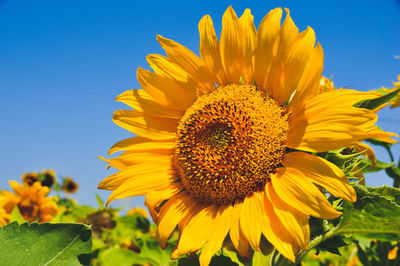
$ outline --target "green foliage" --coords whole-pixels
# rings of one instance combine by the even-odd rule
[[[400,91],[400,89],[398,89],[391,92],[386,92],[380,91],[380,92],[382,95],[381,96],[377,98],[364,100],[359,102],[354,105],[354,107],[363,108],[370,109],[368,110],[373,110],[388,102],[397,95]]]
[[[75,265],[86,265],[90,264],[92,239],[91,234],[91,230],[89,226],[81,224],[51,224],[47,223],[39,224],[36,223],[30,224],[25,223],[21,225],[14,222],[0,229],[0,265],[64,265],[68,266]]]
[[[376,188],[369,188],[367,189],[360,186],[355,186],[358,198],[356,202],[352,204],[344,201],[343,219],[335,234],[351,234],[356,236],[390,241],[391,240],[400,240],[400,209],[399,202],[395,200],[400,196],[400,190],[395,188],[386,187]],[[383,191],[385,191],[384,195],[378,194]]]
[[[134,264],[143,264],[148,262],[148,260],[137,253],[128,249],[124,249],[119,247],[113,247],[103,251],[99,256],[100,261],[102,266],[112,266],[116,265],[123,266],[130,266]]]
[[[370,160],[366,158],[364,158],[360,164],[360,168],[363,168],[363,173],[368,173],[381,171],[389,168],[393,166],[395,164],[393,163],[387,163],[377,160],[376,161],[375,167],[373,167],[373,162]]]

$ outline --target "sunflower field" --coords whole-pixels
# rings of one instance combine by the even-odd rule
[[[301,32],[292,19],[289,9],[276,8],[268,12],[256,28],[251,10],[247,8],[240,17],[230,5],[222,16],[221,35],[217,36],[211,16],[203,16],[198,25],[200,37],[199,56],[183,45],[159,35],[157,39],[166,55],[151,54],[146,57],[150,70],[138,67],[137,78],[141,89],[126,90],[115,99],[127,107],[114,112],[113,122],[128,131],[130,136],[114,144],[105,156],[99,156],[107,168],[116,170],[94,187],[111,192],[106,203],[96,194],[97,206],[80,205],[73,194],[80,190],[80,183],[72,177],[61,177],[53,169],[27,173],[9,180],[10,190],[0,190],[0,265],[255,265],[333,265],[400,265],[400,162],[395,161],[393,149],[398,143],[398,132],[389,132],[378,126],[381,109],[394,110],[400,106],[400,75],[391,87],[365,91],[336,87],[332,79],[323,76],[324,52],[311,26]],[[144,195],[144,205],[126,211],[108,206],[112,201]],[[365,175],[380,172],[392,179],[393,185],[372,187],[366,184]],[[390,161],[377,157],[377,148],[387,152]]]

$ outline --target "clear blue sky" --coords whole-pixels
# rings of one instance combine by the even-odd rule
[[[332,76],[337,86],[349,86],[362,91],[390,85],[400,71],[400,60],[395,60],[394,55],[400,55],[400,2],[396,0],[369,1],[160,1],[37,1],[0,0],[0,149],[0,188],[9,189],[8,179],[20,180],[21,173],[49,168],[64,176],[71,176],[79,182],[80,188],[75,197],[83,204],[95,204],[94,193],[99,193],[104,200],[109,193],[97,191],[96,185],[113,171],[105,169],[105,163],[98,159],[97,155],[105,155],[110,146],[120,140],[131,136],[129,132],[113,124],[111,119],[113,111],[125,108],[122,104],[115,102],[114,98],[123,91],[139,87],[136,77],[137,66],[147,67],[145,56],[150,53],[163,53],[155,38],[156,33],[176,40],[198,53],[198,22],[203,15],[211,14],[218,33],[223,13],[230,3],[239,15],[247,8],[251,8],[257,25],[269,10],[278,6],[288,7],[297,26],[303,31],[307,25],[313,27],[325,53],[325,76]],[[400,108],[381,112],[379,125],[385,129],[400,133]],[[383,175],[368,176],[367,182],[372,185],[391,184],[391,180]],[[378,158],[388,160],[386,154],[378,149]],[[397,161],[400,153],[400,143],[394,148]],[[136,199],[131,205],[141,204],[141,199]],[[118,200],[114,206],[119,206],[123,202]]]

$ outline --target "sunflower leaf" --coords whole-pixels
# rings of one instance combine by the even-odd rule
[[[377,160],[376,159],[376,163],[375,167],[373,167],[373,163],[370,159],[366,158],[364,158],[360,164],[360,168],[363,168],[363,173],[367,173],[376,172],[392,167],[394,165],[393,161],[392,163],[387,163]]]
[[[398,89],[391,92],[389,92],[377,98],[364,100],[359,102],[354,105],[354,107],[361,108],[365,108],[371,110],[373,110],[384,104],[388,102],[400,92],[400,89]]]
[[[139,254],[133,251],[128,249],[124,249],[117,247],[113,247],[104,250],[100,252],[99,257],[99,258],[101,265],[106,266],[118,265],[123,266],[129,266],[135,264],[143,264],[148,263],[148,259],[144,258]]]
[[[17,222],[13,222],[0,229],[0,265],[89,265],[91,257],[92,235],[90,226],[82,224],[51,224],[47,223],[39,224],[36,223],[30,224],[25,223],[19,226]]]
[[[346,234],[351,234],[358,237],[373,239],[390,241],[395,240],[400,241],[400,189],[389,187],[368,188],[356,185],[355,188],[357,195],[357,201],[352,204],[344,201],[343,220],[336,230],[335,235]]]

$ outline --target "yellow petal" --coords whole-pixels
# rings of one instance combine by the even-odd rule
[[[135,134],[149,139],[158,140],[165,140],[174,139],[176,136],[176,130],[178,122],[176,119],[152,117],[138,111],[134,110],[120,110],[115,112],[114,111],[113,121],[118,125],[126,129]]]
[[[210,205],[197,212],[192,213],[179,223],[180,236],[178,244],[174,251],[172,253],[170,258],[175,259],[181,256],[198,250],[206,244],[212,236],[212,233],[215,227],[215,218],[217,214],[218,210],[218,206],[214,205]]]
[[[177,182],[163,190],[152,190],[147,193],[145,197],[145,205],[149,210],[151,216],[154,222],[157,224],[159,223],[158,218],[158,211],[156,210],[162,202],[169,199],[182,190],[181,182]]]
[[[199,258],[200,264],[202,266],[208,266],[210,262],[212,257],[222,246],[224,240],[229,230],[229,226],[232,214],[233,207],[230,205],[225,206],[221,205],[217,211],[215,217],[212,218],[215,219],[213,231],[209,240],[205,247],[202,251]]]
[[[9,183],[11,187],[14,191],[16,194],[21,195],[25,193],[24,188],[23,190],[23,186],[22,186],[17,182],[13,180],[9,180]]]
[[[138,90],[129,90],[124,92],[118,96],[117,95],[116,101],[120,101],[138,111],[144,112],[153,116],[158,117],[164,117],[175,118],[179,119],[183,116],[184,112],[179,110],[169,108],[169,107],[162,105],[158,103],[142,89]]]
[[[212,20],[210,16],[206,14],[200,21],[198,26],[199,30],[200,38],[200,54],[201,58],[208,67],[213,75],[213,79],[219,87],[221,87],[228,84],[228,81],[224,72],[222,65],[220,53],[220,47],[218,39],[216,35]]]
[[[261,236],[262,213],[262,209],[258,202],[256,198],[252,196],[248,196],[244,200],[240,217],[240,228],[246,238],[250,244],[252,248],[256,251],[260,251],[259,247]]]
[[[246,83],[252,84],[254,80],[253,61],[253,55],[255,47],[256,37],[256,30],[254,24],[254,18],[251,13],[250,9],[246,9],[243,14],[239,19],[239,21],[242,31],[242,36],[243,43],[242,47],[243,51],[243,62],[241,75]]]
[[[286,229],[291,235],[298,245],[303,249],[307,249],[309,242],[310,235],[309,222],[308,215],[305,215],[281,200],[277,195],[272,185],[268,184],[266,186],[266,193],[267,197],[272,204],[275,213]]]
[[[267,239],[279,252],[281,254],[293,262],[295,261],[295,254],[297,254],[298,248],[294,240],[290,234],[282,224],[286,221],[281,221],[278,217],[274,211],[274,208],[272,204],[266,196],[265,192],[257,193],[259,192],[253,194],[256,196],[264,210],[261,213],[263,217],[262,230],[263,233]]]
[[[351,202],[356,202],[356,194],[353,188],[349,183],[348,180],[342,170],[332,163],[324,159],[307,153],[301,152],[292,152],[285,154],[283,162],[284,166],[296,169],[300,172],[311,181],[325,188],[332,194],[336,196],[344,199]]]
[[[157,229],[157,235],[160,246],[164,249],[167,245],[167,241],[169,237],[175,228],[182,219],[190,212],[195,212],[195,210],[199,208],[197,203],[195,199],[191,195],[184,191],[169,199],[161,208],[160,213],[158,217],[159,223]]]
[[[317,45],[313,50],[310,55],[310,57],[306,66],[303,74],[296,88],[296,91],[292,100],[287,107],[290,111],[298,109],[302,107],[305,101],[305,100],[318,94],[319,89],[319,85],[323,68],[323,64],[324,56],[323,51],[321,46],[318,42]]]
[[[176,64],[186,71],[197,83],[200,87],[200,91],[212,91],[215,87],[214,82],[210,73],[207,67],[198,56],[191,51],[185,47],[173,41],[163,37],[157,34],[157,39],[166,53],[170,61]]]
[[[270,76],[270,81],[268,85],[272,92],[272,96],[278,103],[282,104],[289,100],[290,97],[295,90],[302,76],[306,66],[309,61],[312,52],[316,41],[315,33],[312,28],[309,27],[296,38],[288,47],[284,53],[278,55],[276,59],[276,67]]]
[[[368,137],[366,138],[375,138],[381,141],[394,144],[397,143],[399,142],[395,140],[390,137],[397,137],[399,136],[395,133],[390,132],[386,132],[382,130],[377,127],[373,127],[375,128],[369,132],[368,133]]]
[[[113,167],[120,170],[124,169],[132,165],[142,163],[155,163],[159,161],[163,162],[169,162],[172,154],[173,154],[173,149],[155,149],[150,151],[128,151],[115,158],[110,159],[106,159],[100,156],[97,156],[101,159],[109,163]]]
[[[377,117],[375,113],[367,109],[351,107],[353,104],[365,98],[373,97],[373,93],[358,93],[351,90],[339,90],[323,93],[308,99],[301,109],[291,115],[289,122],[290,124],[288,132],[287,143],[288,147],[313,152],[323,152],[343,147],[347,147],[354,143],[369,137],[368,133],[374,129],[373,125],[376,121]],[[354,96],[360,96],[355,101]]]
[[[258,88],[262,90],[268,90],[267,83],[268,77],[274,56],[274,44],[278,36],[280,28],[280,24],[282,15],[282,8],[277,8],[272,10],[263,18],[257,31],[256,42],[256,48],[254,53],[255,67],[255,77]]]
[[[271,176],[272,184],[279,198],[291,206],[306,214],[319,218],[328,219],[338,218],[342,213],[336,211],[315,185],[304,176],[304,174],[293,168],[286,167],[277,169],[277,174]]]
[[[110,155],[116,152],[123,151],[149,151],[157,149],[173,149],[176,145],[177,144],[173,141],[155,141],[151,140],[141,137],[132,137],[134,138],[129,138],[118,142],[112,146],[108,153],[108,155]]]
[[[225,12],[222,19],[222,29],[220,43],[220,51],[222,64],[228,79],[230,83],[238,83],[241,77],[244,58],[243,40],[241,34],[241,25],[237,16],[235,12],[230,5]]]
[[[100,182],[98,186],[99,189],[112,190],[116,189],[125,182],[128,178],[138,176],[145,176],[149,171],[149,173],[161,171],[167,171],[171,168],[171,164],[169,160],[165,161],[156,161],[136,164],[125,168],[118,172],[109,176]],[[157,167],[155,170],[154,164],[157,163]]]
[[[169,78],[173,80],[189,94],[191,99],[195,99],[197,95],[197,88],[202,84],[197,84],[193,79],[187,72],[187,71],[183,69],[178,65],[170,61],[168,58],[161,55],[151,54],[146,57],[149,64],[152,69],[158,74],[165,77]]]
[[[168,170],[156,168],[151,171],[149,169],[145,174],[141,175],[129,176],[122,184],[117,187],[109,197],[106,204],[109,204],[116,199],[120,199],[133,196],[146,195],[147,192],[154,189],[159,189],[161,190],[169,187],[173,182],[173,170]]]
[[[168,107],[172,109],[185,110],[193,103],[195,99],[191,91],[187,90],[187,87],[182,86],[176,81],[170,78],[162,76],[153,72],[144,69],[139,67],[137,71],[137,78],[140,84],[146,93],[152,97],[156,102],[160,104]]]
[[[233,209],[232,216],[230,224],[230,238],[235,248],[239,254],[241,256],[245,258],[249,258],[250,254],[249,253],[249,243],[242,231],[240,227],[240,215],[243,207],[243,203],[239,202],[236,202]]]

